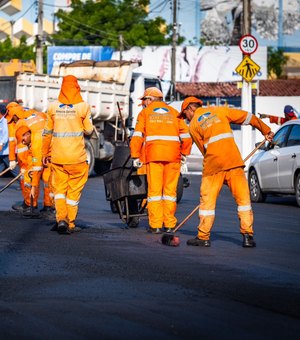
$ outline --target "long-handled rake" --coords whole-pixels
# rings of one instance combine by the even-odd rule
[[[167,233],[163,234],[161,239],[161,243],[168,246],[173,246],[175,247],[180,245],[180,241],[179,237],[174,234],[190,219],[199,208],[198,204],[193,210],[193,211],[188,214],[179,224],[174,230],[172,234]],[[246,162],[266,141],[266,139],[264,139],[261,143],[259,143],[243,161]]]

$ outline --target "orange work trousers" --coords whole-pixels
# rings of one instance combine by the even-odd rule
[[[225,171],[222,171],[210,176],[203,176],[200,191],[200,207],[199,212],[200,222],[198,226],[198,238],[205,240],[210,239],[210,232],[214,222],[215,216],[215,210],[217,198],[219,194],[223,184],[227,184],[236,202],[237,206],[238,215],[240,223],[240,232],[243,234],[247,233],[253,236],[253,214],[251,205],[249,189],[246,177],[243,168],[239,167]]]
[[[89,166],[86,162],[82,162],[84,163],[65,165],[51,163],[52,180],[52,184],[54,192],[54,196],[56,213],[56,221],[58,222],[64,220],[69,224],[69,228],[75,228],[75,221],[78,211],[78,206],[83,188],[88,178],[88,172]]]
[[[43,202],[45,208],[45,206],[49,207],[53,207],[54,209],[54,196],[53,189],[51,186],[51,165],[47,165],[49,166],[43,168],[42,177],[44,193],[44,200]]]
[[[161,228],[164,226],[167,228],[174,228],[177,222],[175,215],[177,205],[176,200],[177,185],[180,173],[180,162],[151,162],[147,164],[147,172],[148,192],[147,196],[148,204],[148,212],[149,224],[151,228]]]

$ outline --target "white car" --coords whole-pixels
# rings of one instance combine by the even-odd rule
[[[279,195],[295,195],[298,206],[300,207],[300,119],[288,121],[279,128],[274,137],[272,143],[266,143],[259,153],[252,157],[249,165],[248,174],[248,181],[250,190],[251,202],[263,202],[268,194]]]

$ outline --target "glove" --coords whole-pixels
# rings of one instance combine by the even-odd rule
[[[15,161],[10,161],[9,164],[10,169],[13,170],[16,168],[17,164],[17,162]]]
[[[182,173],[186,173],[188,172],[187,161],[187,157],[185,155],[181,155],[181,167],[180,172]]]
[[[137,159],[133,159],[133,167],[137,168],[141,168],[143,165],[143,163],[141,162],[139,158],[135,158]]]
[[[259,113],[260,118],[262,119],[267,118],[267,115],[265,114],[261,114]]]

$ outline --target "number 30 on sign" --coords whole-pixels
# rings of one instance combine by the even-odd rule
[[[256,38],[254,36],[250,35],[246,35],[242,36],[239,42],[239,46],[243,54],[247,55],[251,55],[252,54],[256,51],[258,47],[258,43]]]

